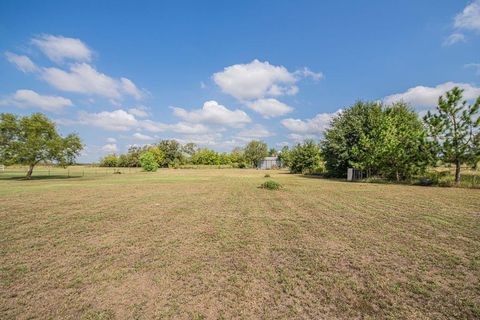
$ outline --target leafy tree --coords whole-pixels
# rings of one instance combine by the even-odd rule
[[[125,166],[128,167],[139,167],[141,166],[140,159],[141,154],[146,150],[142,147],[138,146],[130,146],[128,150],[126,156],[126,161]]]
[[[161,140],[157,146],[164,154],[165,156],[164,162],[163,162],[162,166],[170,166],[174,164],[175,163],[181,163],[183,160],[181,149],[181,145],[175,140]]]
[[[425,131],[416,113],[403,103],[398,103],[387,107],[375,102],[366,103],[358,101],[353,107],[349,108],[333,119],[330,128],[326,130],[325,137],[321,144],[323,154],[329,174],[340,177],[345,177],[348,166],[359,169],[368,170],[373,174],[379,175],[389,179],[404,180],[424,171],[433,160],[431,144],[427,141]]]
[[[30,179],[35,165],[42,161],[54,161],[63,166],[73,163],[75,159],[83,148],[81,141],[78,135],[74,134],[70,134],[65,137],[61,137],[57,131],[54,123],[42,114],[36,113],[29,116],[21,117],[3,112],[0,116],[0,162],[7,164],[22,164],[30,166],[25,178]]]
[[[231,158],[229,154],[224,152],[225,153],[218,154],[218,161],[220,165],[231,165],[232,163]]]
[[[289,168],[292,173],[310,173],[320,166],[321,157],[320,154],[320,149],[319,145],[312,140],[307,140],[301,144],[297,144],[289,153]]]
[[[322,154],[329,174],[338,177],[345,177],[347,172],[347,168],[353,166],[369,166],[374,165],[370,150],[373,145],[365,143],[360,145],[361,138],[366,141],[365,136],[369,136],[373,129],[378,126],[382,113],[382,108],[381,104],[373,102],[357,102],[352,107],[348,108],[338,115],[332,120],[330,128],[325,131],[324,138],[321,144]]]
[[[460,176],[461,164],[471,162],[476,158],[477,149],[475,145],[475,138],[480,126],[479,108],[480,110],[480,96],[477,98],[475,103],[471,105],[467,105],[467,101],[463,99],[463,89],[455,87],[442,96],[438,99],[437,113],[435,114],[428,112],[424,119],[429,134],[436,145],[439,157],[446,163],[451,163],[455,165],[455,181],[457,185],[460,183],[461,175]]]
[[[154,156],[156,162],[159,167],[162,166],[165,161],[165,155],[163,151],[158,148],[158,146],[150,146],[149,148],[148,146],[148,151],[152,153]]]
[[[282,161],[284,166],[289,167],[290,167],[291,162],[290,159],[290,149],[288,146],[284,146],[280,152],[279,152],[278,156]]]
[[[217,165],[219,164],[219,160],[218,153],[212,150],[205,148],[201,149],[200,149],[191,157],[191,161],[193,164],[204,165]]]
[[[268,154],[268,156],[276,156],[278,155],[278,151],[274,148],[270,148],[272,149],[269,149]]]
[[[105,167],[115,167],[120,166],[119,163],[119,159],[115,154],[111,154],[106,156],[100,160],[100,166]]]
[[[243,168],[246,166],[246,162],[245,158],[244,151],[243,149],[239,147],[235,147],[230,154],[231,163],[236,167]]]
[[[244,153],[246,161],[253,166],[255,166],[264,158],[268,155],[268,148],[267,144],[261,141],[253,140],[248,143],[246,147]]]
[[[154,154],[150,151],[146,151],[141,154],[139,159],[141,164],[141,166],[145,171],[152,172],[156,171],[158,169],[158,165],[157,160]]]
[[[187,143],[181,147],[183,153],[187,154],[190,157],[194,155],[197,151],[198,150],[198,146],[194,143],[190,142],[191,143]]]

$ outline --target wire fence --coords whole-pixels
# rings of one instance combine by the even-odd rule
[[[32,177],[53,178],[73,178],[103,176],[115,174],[130,174],[142,172],[142,168],[134,167],[99,167],[77,166],[73,166],[65,168],[59,167],[47,167],[43,166],[34,168],[32,175]],[[28,171],[28,167],[13,166],[11,167],[4,166],[2,171],[0,169],[0,179],[11,179],[25,177]]]

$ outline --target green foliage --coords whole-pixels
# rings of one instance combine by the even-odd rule
[[[73,163],[75,159],[83,148],[81,141],[78,135],[74,134],[69,134],[65,138],[61,137],[57,131],[54,123],[42,114],[36,113],[29,116],[19,117],[15,115],[6,113],[0,114],[0,163],[7,164],[19,164],[28,165],[27,180],[31,177],[32,172],[35,165],[42,161],[54,161],[63,166]]]
[[[273,180],[268,180],[266,181],[260,185],[260,188],[264,189],[273,190],[278,190],[282,188],[282,185],[279,183]]]
[[[106,156],[100,160],[100,166],[103,167],[115,167],[119,166],[119,159],[115,154],[111,154]]]
[[[288,146],[284,146],[280,152],[278,154],[279,159],[281,160],[284,166],[289,167],[290,167],[291,163],[290,158],[290,149]]]
[[[347,168],[352,167],[359,169],[368,170],[373,174],[389,179],[402,180],[409,179],[414,175],[425,171],[428,165],[433,161],[431,145],[426,138],[424,129],[416,113],[403,103],[398,103],[387,107],[375,102],[358,102],[334,118],[330,128],[326,130],[324,139],[321,144],[322,153],[328,173],[333,176],[340,177],[346,177]]]
[[[433,141],[438,155],[443,162],[454,164],[456,167],[455,180],[456,184],[460,184],[460,169],[462,163],[477,163],[480,155],[478,137],[480,125],[480,95],[473,105],[467,105],[467,101],[463,99],[463,89],[455,87],[444,95],[439,97],[436,115],[428,112],[424,119],[429,135]]]
[[[319,145],[312,140],[308,140],[300,144],[298,144],[288,152],[288,162],[291,173],[313,173],[316,169],[320,167],[321,158]]]
[[[163,153],[164,155],[164,160],[162,164],[160,165],[165,166],[173,166],[175,162],[176,164],[180,163],[180,164],[184,161],[183,157],[180,143],[175,140],[161,140],[157,146]]]
[[[141,166],[145,171],[152,172],[156,171],[158,169],[158,165],[157,160],[155,156],[155,154],[150,151],[146,151],[141,154],[139,158],[141,165]]]
[[[249,142],[245,148],[244,154],[246,162],[248,163],[252,166],[256,166],[264,157],[268,156],[268,148],[267,144],[261,141],[253,140]]]
[[[211,165],[218,165],[220,164],[219,157],[218,153],[212,150],[205,148],[204,149],[200,149],[192,156],[190,160],[192,164]]]
[[[164,164],[165,160],[165,153],[156,146],[152,146],[148,148],[148,151],[152,153],[158,166],[159,167],[160,167]]]
[[[230,158],[232,166],[238,168],[245,168],[246,166],[246,161],[244,151],[243,149],[239,147],[235,147],[230,154]]]
[[[274,148],[270,148],[268,152],[268,156],[276,156],[278,155],[278,151]]]

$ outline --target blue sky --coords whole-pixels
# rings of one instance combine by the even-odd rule
[[[5,1],[0,2],[0,111],[25,115],[40,111],[56,121],[62,133],[78,132],[87,146],[79,161],[95,161],[109,152],[125,152],[129,145],[153,143],[163,138],[175,138],[182,142],[190,141],[221,151],[228,151],[253,139],[260,139],[277,148],[308,138],[319,139],[334,114],[358,100],[381,100],[388,103],[403,99],[420,113],[433,107],[438,96],[455,85],[463,86],[467,98],[472,99],[480,94],[480,1],[238,1]]]

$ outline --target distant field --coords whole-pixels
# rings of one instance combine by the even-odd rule
[[[163,169],[155,173],[104,174],[34,180],[24,181],[7,177],[0,180],[0,319],[50,318],[61,319],[149,319],[157,318],[204,319],[256,318],[273,319],[309,318],[314,319],[350,318],[480,319],[480,190],[365,183],[351,183],[292,175],[279,171],[268,171],[272,178],[285,186],[282,190],[273,191],[256,188],[263,182],[266,171],[230,169],[174,170]]]

